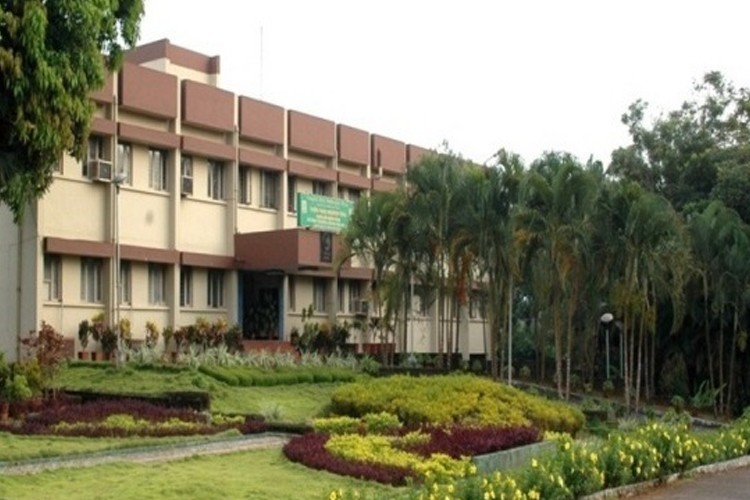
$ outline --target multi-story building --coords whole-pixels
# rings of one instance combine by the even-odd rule
[[[208,57],[162,40],[130,50],[120,71],[108,77],[105,87],[91,96],[97,106],[85,162],[66,156],[58,163],[50,191],[28,209],[21,225],[14,225],[8,207],[0,206],[0,348],[13,358],[18,352],[17,334],[30,331],[45,321],[75,340],[79,322],[103,312],[113,325],[117,318],[129,318],[135,338],[143,335],[146,321],[175,326],[193,323],[199,316],[211,320],[222,317],[242,325],[244,333],[286,340],[292,328],[301,326],[303,310],[312,305],[316,319],[352,319],[362,311],[371,270],[355,260],[335,272],[330,249],[336,247],[337,235],[311,227],[298,227],[298,192],[354,201],[371,192],[395,189],[408,166],[426,152],[424,148],[245,96],[237,96],[219,87],[219,57]],[[410,328],[409,349],[434,353],[436,317],[429,311],[423,311]],[[469,330],[460,348],[464,352],[485,352],[482,323],[466,313]]]

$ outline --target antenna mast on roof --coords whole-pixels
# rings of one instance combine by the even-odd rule
[[[259,77],[260,85],[260,98],[263,99],[263,54],[264,50],[263,45],[263,24],[260,27],[260,73]]]

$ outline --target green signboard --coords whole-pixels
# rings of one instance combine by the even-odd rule
[[[351,201],[325,196],[317,195],[306,193],[297,193],[297,222],[299,227],[337,233],[341,232],[347,225],[352,212],[354,205]]]

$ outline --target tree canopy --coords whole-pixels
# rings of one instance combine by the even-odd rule
[[[106,71],[116,68],[121,62],[123,46],[130,46],[137,41],[144,0],[0,0],[0,202],[8,205],[17,223],[21,220],[25,207],[45,192],[51,183],[53,166],[65,151],[79,158],[83,156],[93,110],[90,93],[104,86]]]

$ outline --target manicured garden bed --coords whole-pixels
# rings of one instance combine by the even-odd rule
[[[229,417],[215,416],[212,420],[205,414],[185,409],[167,408],[136,400],[122,400],[110,401],[100,400],[82,404],[71,403],[60,400],[51,402],[39,412],[27,414],[15,420],[0,425],[0,431],[24,435],[42,435],[94,437],[118,437],[149,436],[154,437],[203,435],[220,433],[234,428],[243,433],[254,433],[266,431],[267,427],[263,422],[243,417]]]
[[[383,411],[397,416],[405,425],[436,424],[468,424],[478,426],[507,426],[512,427],[532,425],[540,429],[575,434],[584,426],[585,419],[580,410],[564,403],[546,400],[485,378],[468,375],[459,375],[424,377],[399,376],[385,378],[369,379],[342,386],[333,393],[331,409],[334,414],[356,417]]]
[[[367,479],[400,487],[412,481],[421,481],[428,477],[461,477],[473,473],[474,467],[468,457],[526,445],[540,440],[539,431],[533,428],[479,427],[452,426],[448,427],[426,426],[420,428],[400,429],[389,434],[361,434],[357,433],[329,434],[317,432],[294,438],[284,447],[284,454],[291,460],[311,467],[353,477]]]

